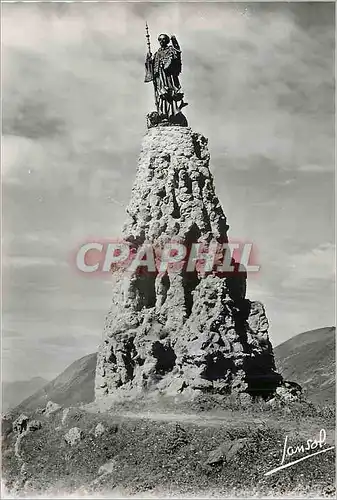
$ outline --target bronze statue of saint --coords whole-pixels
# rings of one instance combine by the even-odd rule
[[[145,82],[153,81],[157,111],[161,119],[169,121],[181,112],[182,108],[188,105],[184,101],[184,97],[179,80],[179,75],[181,71],[181,50],[176,38],[173,34],[171,38],[166,34],[160,34],[158,38],[160,47],[153,57],[150,50],[149,42],[148,44],[149,48],[145,64],[146,70]]]

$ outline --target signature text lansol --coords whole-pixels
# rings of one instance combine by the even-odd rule
[[[281,462],[280,466],[273,469],[263,475],[268,476],[293,465],[309,458],[328,451],[334,449],[334,446],[326,447],[326,433],[325,429],[321,429],[319,433],[319,437],[316,439],[308,439],[305,443],[288,446],[288,436],[285,437]],[[286,459],[297,456],[306,453],[309,453],[304,456],[295,459],[290,462],[285,463]],[[311,451],[315,450],[319,448],[317,452],[311,453]]]

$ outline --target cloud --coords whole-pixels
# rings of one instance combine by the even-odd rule
[[[44,102],[39,102],[32,96],[24,102],[21,103],[17,110],[17,114],[11,116],[7,119],[5,109],[5,126],[3,131],[5,135],[16,135],[34,139],[57,135],[61,132],[63,123],[58,117],[48,116],[47,104]]]
[[[30,173],[36,170],[36,166],[39,166],[44,156],[44,149],[42,144],[29,137],[23,137],[7,134],[9,135],[4,135],[2,146],[3,160],[2,164],[3,168],[3,174],[6,180],[9,177],[18,181],[20,175]]]
[[[310,173],[321,173],[324,168],[322,165],[318,164],[307,164],[299,167],[299,171],[301,172]],[[333,170],[333,165],[331,165],[331,170]]]
[[[53,266],[57,267],[66,266],[66,263],[58,260],[54,258],[46,256],[42,257],[38,257],[18,256],[6,256],[4,259],[3,264],[6,268],[12,266],[16,268],[31,266],[35,266],[39,268],[46,266],[48,267]]]
[[[150,88],[142,87],[145,44],[143,20],[148,19],[155,47],[155,34],[162,31],[181,31],[184,71],[182,79],[190,105],[188,112],[192,123],[203,125],[212,142],[214,157],[226,150],[231,158],[248,162],[254,156],[267,157],[278,166],[290,169],[297,168],[304,164],[320,164],[322,169],[331,169],[333,165],[333,47],[331,43],[333,29],[315,22],[304,29],[298,22],[298,9],[267,6],[259,9],[251,5],[216,4],[189,4],[137,5],[109,4],[64,5],[60,8],[47,4],[32,6],[6,5],[3,40],[4,50],[4,130],[29,137],[64,134],[59,145],[77,155],[90,151],[94,143],[99,150],[109,136],[120,153],[127,151],[132,143],[139,142],[144,116],[152,98]],[[201,120],[206,115],[212,116],[212,120]]]
[[[333,288],[335,276],[335,264],[336,254],[335,245],[331,243],[323,243],[310,251],[290,256],[287,264],[288,270],[288,276],[283,280],[282,285],[285,288],[296,288],[301,291],[310,288],[320,288],[320,282],[324,282],[326,286]]]

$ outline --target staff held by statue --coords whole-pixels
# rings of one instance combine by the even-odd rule
[[[145,65],[146,70],[145,79],[145,83],[152,81],[153,82],[154,90],[155,102],[157,110],[158,112],[158,101],[156,85],[156,80],[154,79],[153,70],[153,60],[152,56],[151,47],[150,36],[147,21],[146,23],[146,35],[148,51],[146,58]]]

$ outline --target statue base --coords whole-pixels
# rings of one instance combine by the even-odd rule
[[[188,127],[188,123],[187,119],[184,114],[180,112],[176,115],[168,117],[161,115],[156,111],[154,111],[147,114],[147,128],[149,129],[153,127],[162,126],[175,126]]]
[[[227,276],[217,272],[187,271],[187,261],[182,267],[145,273],[121,267],[112,273],[112,299],[97,360],[95,399],[110,397],[128,400],[150,395],[190,398],[202,394],[232,394],[238,397],[260,395],[264,398],[275,397],[276,389],[281,387],[282,377],[277,373],[268,332],[268,321],[262,304],[246,299],[246,272],[235,271]],[[121,240],[128,243],[138,252],[145,241],[157,252],[158,259],[165,244],[179,241],[188,251],[197,241],[207,243],[214,241],[227,242],[228,223],[215,191],[213,178],[209,168],[210,157],[206,138],[187,127],[177,126],[167,121],[150,128],[143,139],[133,191],[126,213]]]

